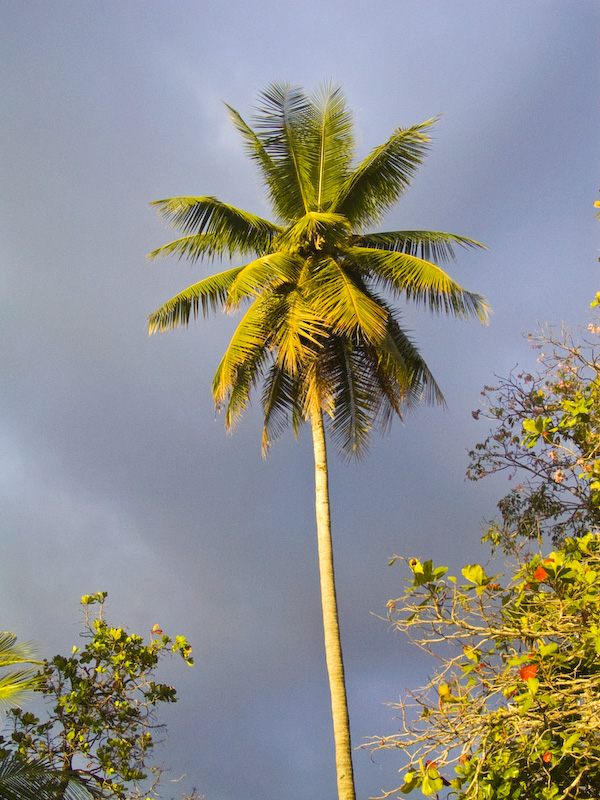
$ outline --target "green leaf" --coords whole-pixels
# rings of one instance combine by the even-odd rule
[[[571,751],[576,742],[581,738],[581,733],[577,732],[568,737],[563,741],[562,750],[563,752],[567,752]]]
[[[545,645],[541,645],[539,648],[539,653],[542,658],[546,657],[548,655],[552,654],[556,652],[558,648],[558,644],[553,642]]]
[[[400,789],[401,793],[408,794],[420,785],[420,776],[415,770],[410,770],[404,774],[404,781]]]
[[[485,575],[482,567],[477,564],[465,566],[461,571],[465,579],[473,583],[478,586],[481,586],[483,583]]]
[[[443,781],[436,769],[427,769],[422,781],[421,788],[422,793],[427,796],[440,791],[443,787]]]

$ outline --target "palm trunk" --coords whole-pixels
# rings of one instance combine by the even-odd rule
[[[315,493],[318,552],[326,659],[330,688],[332,711],[337,774],[338,800],[355,800],[355,794],[352,761],[349,722],[335,586],[331,532],[327,462],[325,436],[322,415],[320,411],[313,414],[311,419],[315,464]]]

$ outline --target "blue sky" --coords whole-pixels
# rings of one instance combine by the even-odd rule
[[[544,322],[587,325],[598,282],[598,226],[591,207],[598,194],[598,43],[600,11],[595,0],[562,1],[394,0],[275,3],[208,2],[9,0],[1,8],[2,115],[1,134],[2,386],[0,449],[2,627],[37,642],[43,655],[71,649],[80,595],[107,589],[112,619],[144,634],[158,621],[167,633],[185,633],[194,646],[198,664],[190,672],[174,663],[165,672],[178,688],[181,702],[166,715],[170,733],[163,759],[210,800],[332,797],[335,781],[319,610],[310,440],[284,435],[264,463],[260,456],[260,409],[253,407],[231,437],[215,414],[209,389],[212,377],[234,321],[216,318],[164,337],[147,337],[144,319],[163,301],[213,268],[168,260],[147,264],[144,254],[172,238],[148,203],[175,195],[203,193],[267,216],[264,192],[222,105],[224,100],[249,118],[260,88],[277,79],[313,89],[330,80],[342,84],[355,114],[359,156],[386,139],[393,129],[440,115],[430,155],[401,204],[387,216],[385,228],[446,230],[484,241],[489,251],[464,254],[449,270],[465,286],[486,295],[494,311],[489,328],[406,310],[404,317],[446,396],[449,410],[423,408],[374,444],[369,458],[355,466],[332,461],[332,495],[337,574],[354,743],[395,729],[388,702],[421,680],[428,665],[376,616],[402,589],[402,573],[386,564],[393,553],[432,558],[455,566],[487,556],[479,545],[483,517],[491,517],[504,484],[466,484],[467,450],[486,435],[485,423],[472,420],[482,386],[518,364],[536,366],[522,334]],[[401,763],[389,754],[375,760],[356,752],[358,794],[365,799],[393,786]]]

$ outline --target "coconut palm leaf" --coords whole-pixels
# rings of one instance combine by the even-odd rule
[[[26,663],[30,663],[38,665],[43,663],[35,660],[33,648],[30,643],[17,643],[17,637],[13,634],[9,632],[0,632],[0,668]]]
[[[362,234],[356,238],[355,244],[362,247],[382,249],[406,253],[434,263],[445,263],[456,260],[454,245],[457,245],[466,249],[473,248],[481,248],[486,249],[484,245],[469,238],[441,232],[425,231],[392,231],[388,232]]]
[[[24,669],[22,670],[14,670],[0,677],[0,708],[18,705],[22,699],[34,691],[37,683],[36,677],[38,672],[34,669]]]
[[[187,326],[191,317],[197,319],[201,310],[203,316],[226,308],[230,288],[239,274],[243,267],[236,267],[209,277],[189,287],[172,298],[149,316],[148,321],[149,333],[162,332],[182,326]]]
[[[215,250],[200,251],[195,257],[192,251],[185,254],[192,258],[209,255],[261,253],[267,251],[273,238],[280,232],[279,226],[248,212],[224,203],[213,197],[177,197],[169,199],[156,201],[152,203],[172,227],[187,235],[212,234],[207,240]],[[150,259],[179,252],[171,249],[174,242],[149,253]]]
[[[9,756],[0,761],[0,800],[66,800],[90,800],[101,796],[100,790],[84,781],[77,772],[68,770],[62,771],[56,770],[41,762],[29,762],[14,756]]]
[[[284,431],[291,422],[294,433],[298,433],[299,428],[304,420],[302,409],[301,385],[277,363],[273,363],[270,368],[264,380],[262,399],[264,418],[261,450],[264,457],[273,441]]]
[[[350,231],[350,225],[343,215],[329,212],[309,211],[284,230],[274,241],[274,247],[297,252],[304,250],[312,245],[315,250],[319,250],[325,241],[329,245],[341,244],[346,242]]]
[[[394,205],[409,185],[412,177],[422,162],[430,141],[426,131],[436,121],[433,119],[419,125],[406,129],[398,128],[384,144],[374,149],[370,155],[356,168],[340,188],[338,195],[334,204],[334,210],[346,216],[355,227],[378,222],[384,212]]]
[[[258,165],[264,184],[267,189],[275,215],[280,220],[287,223],[296,216],[295,212],[294,199],[288,192],[284,182],[280,180],[280,171],[277,165],[265,147],[262,141],[236,110],[226,104],[231,120],[241,134],[244,141],[246,151],[251,159]]]
[[[329,84],[316,95],[313,103],[307,147],[310,159],[310,180],[315,192],[316,211],[328,210],[332,208],[340,187],[348,176],[354,151],[353,120],[340,87]]]
[[[314,274],[310,286],[310,297],[312,305],[319,310],[330,322],[332,330],[337,333],[342,333],[350,337],[360,334],[370,341],[380,341],[384,334],[387,316],[387,311],[374,301],[355,281],[343,263],[332,257],[325,257],[316,262],[313,270]]]
[[[273,289],[286,284],[295,284],[305,262],[296,256],[280,252],[276,252],[261,257],[242,267],[229,289],[228,296],[228,303],[234,306],[246,297],[259,294],[267,287]]]
[[[315,348],[319,349],[323,340],[329,334],[329,329],[320,312],[298,291],[292,290],[276,295],[269,305],[265,323],[270,332],[269,342],[273,349],[276,362],[294,377],[304,368],[306,361],[311,359]]]
[[[371,269],[372,277],[396,295],[403,295],[418,305],[427,306],[430,310],[461,317],[477,316],[484,323],[488,321],[489,307],[481,295],[465,290],[437,265],[408,254],[371,248],[359,248],[353,247],[348,249],[348,255],[365,272]]]
[[[33,649],[29,643],[17,643],[17,637],[9,632],[0,632],[0,669],[4,670],[0,677],[0,708],[17,704],[35,689],[39,681],[37,667],[43,663],[35,659]],[[20,669],[7,669],[18,665]],[[33,665],[24,667],[22,665]]]
[[[310,160],[307,154],[307,129],[311,106],[310,100],[299,87],[292,87],[283,83],[272,83],[260,95],[261,101],[254,119],[257,136],[275,165],[277,182],[281,186],[287,187],[287,197],[277,196],[278,202],[283,202],[283,206],[280,210],[284,218],[293,219],[315,207],[314,189],[310,180]]]
[[[269,332],[265,325],[267,298],[259,298],[253,302],[242,318],[216,371],[213,381],[213,395],[218,408],[225,406],[231,390],[239,380],[240,373],[249,365],[255,363],[261,356],[267,345]],[[231,427],[233,423],[226,420],[227,426]]]
[[[380,361],[380,369],[384,372],[389,373],[395,385],[396,396],[400,398],[402,408],[413,409],[417,403],[424,402],[429,405],[446,405],[443,394],[422,356],[413,342],[394,316],[390,314],[388,321],[386,335],[379,347]]]
[[[270,350],[266,347],[256,351],[244,362],[235,367],[230,375],[228,391],[223,401],[225,413],[225,421],[227,429],[231,430],[235,425],[249,404],[252,391],[263,378],[267,363],[272,357]]]
[[[361,457],[367,452],[373,420],[372,408],[373,398],[371,390],[375,387],[371,378],[372,366],[365,357],[366,346],[353,346],[339,336],[328,344],[325,373],[333,386],[333,412],[329,415],[328,428],[336,445],[342,455],[349,457]]]

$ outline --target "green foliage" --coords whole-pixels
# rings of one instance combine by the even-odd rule
[[[491,523],[485,538],[509,552],[515,547],[517,539],[539,539],[548,535],[556,545],[567,535],[581,535],[600,523],[600,363],[598,352],[600,325],[591,323],[585,333],[575,336],[564,330],[558,336],[551,330],[542,331],[538,337],[529,337],[533,346],[541,351],[538,358],[541,368],[538,374],[524,372],[512,373],[494,386],[487,386],[482,394],[486,402],[486,410],[473,412],[476,418],[482,416],[493,421],[493,428],[488,438],[470,452],[471,462],[467,476],[474,481],[506,470],[517,482],[515,488],[499,502],[500,517]]]
[[[40,662],[35,659],[30,645],[26,643],[17,644],[17,638],[14,634],[7,632],[0,632],[0,709],[18,702],[33,691],[37,683],[37,671],[34,665],[40,665]]]
[[[402,786],[388,794],[407,794],[418,788],[424,796],[439,795],[444,786],[457,800],[597,798],[600,776],[600,537],[592,532],[578,538],[566,538],[560,547],[544,557],[540,553],[516,564],[511,580],[489,575],[481,564],[463,568],[464,585],[427,561],[426,570],[414,559],[408,562],[412,574],[403,597],[389,602],[389,619],[442,665],[424,687],[408,696],[400,705],[403,727],[399,734],[374,741],[371,748],[400,748],[409,758]]]
[[[46,763],[38,761],[27,761],[13,754],[0,759],[0,800],[58,800],[93,800],[101,795],[82,780],[80,775],[74,771],[51,769]]]
[[[195,261],[223,257],[252,257],[249,262],[200,280],[162,305],[149,318],[150,333],[186,325],[200,314],[246,309],[214,377],[213,392],[217,406],[225,410],[226,426],[233,426],[247,406],[252,391],[262,382],[264,415],[263,452],[290,421],[295,432],[306,421],[324,412],[332,436],[346,456],[364,454],[374,425],[386,428],[392,417],[421,402],[443,402],[442,395],[419,352],[400,325],[395,308],[382,295],[411,301],[435,312],[487,320],[488,307],[481,295],[463,289],[431,259],[442,262],[453,258],[456,247],[481,247],[474,240],[448,233],[427,231],[391,231],[367,235],[363,226],[376,224],[404,193],[427,151],[432,120],[409,128],[396,128],[389,140],[355,164],[353,121],[341,89],[329,86],[309,97],[301,88],[275,83],[262,92],[252,128],[230,107],[229,113],[264,181],[277,223],[271,222],[210,197],[178,197],[156,202],[157,210],[184,236],[150,253],[150,258],[172,254]]]
[[[69,656],[59,655],[44,661],[36,691],[44,695],[49,705],[48,713],[43,720],[16,707],[10,711],[13,729],[1,739],[0,757],[19,757],[24,763],[41,762],[57,770],[76,771],[92,787],[111,797],[142,797],[144,785],[155,786],[162,771],[150,763],[155,731],[163,727],[155,722],[155,710],[158,704],[176,702],[177,698],[174,687],[154,682],[153,675],[159,661],[167,652],[179,653],[188,665],[192,665],[191,648],[183,635],[172,639],[154,626],[150,643],[120,627],[111,627],[104,619],[105,591],[94,595],[85,595],[81,602],[84,612],[83,646],[74,648]]]
[[[355,165],[352,117],[340,89],[329,86],[309,98],[301,88],[273,83],[263,92],[252,129],[232,107],[229,114],[260,172],[277,222],[272,223],[208,197],[178,198],[160,201],[157,208],[185,236],[150,254],[185,256],[194,261],[226,255],[250,257],[249,262],[199,281],[165,303],[149,317],[149,333],[176,328],[201,314],[245,310],[213,380],[213,395],[218,408],[225,410],[226,427],[231,428],[246,408],[255,389],[262,384],[264,455],[272,441],[290,422],[295,434],[304,422],[311,422],[315,454],[317,519],[327,663],[332,696],[339,798],[354,799],[350,738],[333,577],[323,418],[333,439],[346,457],[365,454],[373,428],[385,429],[394,418],[422,401],[443,403],[443,396],[418,350],[402,327],[392,301],[407,300],[436,312],[487,321],[488,307],[482,296],[465,290],[429,258],[452,259],[455,247],[481,247],[471,239],[441,232],[393,231],[370,235],[363,228],[377,223],[406,190],[427,149],[432,122],[394,131],[387,141]]]

